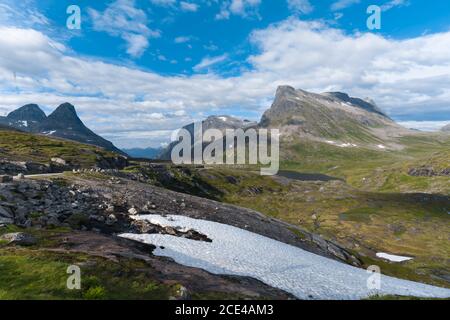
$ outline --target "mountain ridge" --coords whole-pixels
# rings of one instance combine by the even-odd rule
[[[65,102],[57,107],[48,117],[37,104],[27,104],[11,112],[5,117],[0,117],[0,124],[30,133],[41,134],[93,145],[98,146],[123,155],[127,154],[119,149],[111,142],[98,135],[88,128],[87,128],[79,117],[75,108],[72,104]]]

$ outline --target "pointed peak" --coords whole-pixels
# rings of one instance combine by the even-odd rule
[[[282,85],[277,87],[276,95],[277,97],[282,96],[291,95],[296,93],[296,89],[294,87],[286,85]]]
[[[76,113],[75,107],[71,104],[67,102],[64,103],[58,106],[56,110],[54,111],[60,110],[69,111],[75,113]]]
[[[27,104],[13,111],[7,115],[7,118],[12,120],[23,121],[43,121],[46,117],[45,113],[43,112],[37,104]]]

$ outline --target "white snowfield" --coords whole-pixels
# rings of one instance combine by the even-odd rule
[[[209,221],[193,219],[188,217],[171,215],[167,217],[156,215],[137,216],[136,219],[147,220],[158,225],[177,227],[181,230],[193,229],[208,236],[213,242],[211,243],[191,240],[174,236],[157,234],[122,234],[123,237],[155,245],[158,248],[154,251],[155,255],[170,257],[180,264],[203,269],[215,274],[221,274],[247,276],[255,278],[273,287],[279,288],[294,295],[300,299],[361,299],[376,294],[385,295],[389,294],[406,296],[450,298],[450,290],[423,284],[381,275],[380,284],[380,290],[368,290],[369,277],[374,277],[373,273],[311,253],[301,249],[251,232],[227,225]]]
[[[410,257],[409,257],[394,255],[391,254],[380,252],[376,254],[377,257],[382,258],[388,260],[392,262],[401,262],[411,260],[414,258]]]

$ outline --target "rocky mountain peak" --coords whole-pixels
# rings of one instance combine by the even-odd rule
[[[345,103],[351,106],[357,107],[365,110],[371,112],[376,113],[385,117],[388,116],[382,112],[377,106],[373,100],[369,98],[364,99],[352,97],[346,93],[340,92],[327,92],[322,94],[324,96],[329,98],[334,101]]]
[[[441,131],[446,132],[450,132],[450,124],[448,124],[442,128]]]
[[[64,125],[64,126],[74,124],[80,125],[82,122],[79,118],[76,111],[75,107],[71,104],[66,102],[66,103],[61,104],[54,112],[49,115],[48,119],[50,120],[57,121],[61,121],[60,123]]]
[[[287,96],[295,95],[296,94],[296,90],[294,87],[286,85],[282,85],[278,87],[276,93],[276,98],[281,98]]]
[[[23,121],[36,122],[40,122],[46,119],[46,115],[45,114],[40,108],[37,104],[27,104],[14,111],[10,112],[7,116],[7,119],[14,121]]]

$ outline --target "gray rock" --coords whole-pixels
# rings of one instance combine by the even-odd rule
[[[51,157],[51,161],[58,164],[62,165],[66,165],[66,161],[63,159],[55,157],[53,157],[52,159]]]
[[[106,224],[108,225],[112,225],[118,221],[115,215],[114,214],[110,214],[107,218],[106,220]]]
[[[0,183],[8,183],[13,181],[13,177],[8,175],[0,175]]]
[[[21,232],[16,232],[18,233],[11,233],[5,234],[0,237],[0,239],[8,241],[11,244],[23,245],[25,246],[29,245],[33,245],[37,243],[37,239],[33,236],[29,234]]]
[[[130,215],[136,215],[138,214],[138,210],[134,207],[133,207],[129,209],[128,212]]]
[[[0,217],[7,218],[13,219],[11,218],[13,218],[13,214],[9,208],[7,208],[0,206]]]

